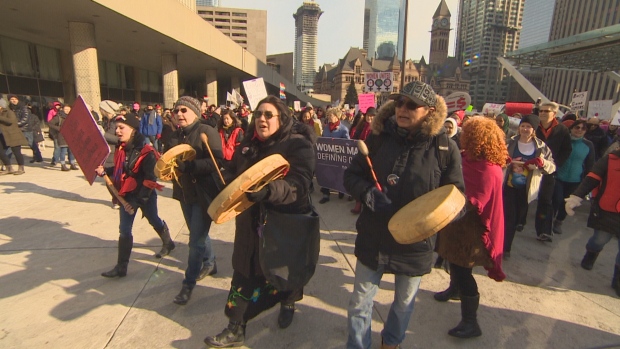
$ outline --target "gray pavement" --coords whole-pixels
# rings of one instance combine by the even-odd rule
[[[161,261],[153,257],[160,244],[159,239],[145,219],[136,219],[134,226],[135,245],[127,277],[113,280],[98,275],[115,265],[119,212],[111,207],[110,196],[101,180],[90,187],[79,171],[61,172],[59,167],[52,168],[37,164],[27,167],[25,176],[0,176],[0,348],[204,348],[203,338],[220,332],[228,324],[223,312],[232,273],[231,262],[234,222],[212,226],[211,235],[218,262],[218,274],[200,281],[186,307],[171,302],[180,289],[187,257],[188,233],[178,203],[172,199],[170,182],[159,197],[160,216],[167,221],[178,248]],[[620,347],[620,300],[609,286],[618,244],[615,239],[603,250],[592,272],[578,267],[591,231],[585,225],[588,209],[587,204],[565,222],[563,235],[557,235],[552,243],[536,242],[531,223],[515,239],[511,258],[503,264],[508,280],[499,283],[489,279],[481,268],[474,269],[482,296],[478,317],[484,336],[468,340],[457,340],[446,334],[461,319],[459,302],[437,303],[432,294],[447,287],[449,275],[437,268],[423,278],[414,313],[402,348],[595,348]],[[314,277],[306,288],[304,300],[299,303],[293,324],[285,331],[277,327],[278,308],[264,313],[248,324],[246,348],[343,348],[347,334],[346,309],[354,277],[355,216],[348,212],[353,204],[332,194],[331,202],[317,206],[322,218],[322,238],[320,262]],[[393,296],[393,277],[386,274],[376,297],[373,318],[373,348],[380,347],[380,332]],[[43,154],[48,164],[52,152],[48,147]],[[533,222],[534,203],[530,208],[529,221]],[[314,203],[318,203],[319,194],[315,193]]]

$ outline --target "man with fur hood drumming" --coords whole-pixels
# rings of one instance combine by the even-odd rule
[[[464,191],[463,177],[461,169],[461,156],[455,142],[449,139],[443,127],[447,114],[447,109],[444,99],[436,94],[429,85],[419,81],[415,81],[404,86],[401,92],[390,96],[391,101],[381,108],[371,124],[372,131],[366,141],[379,185],[374,182],[369,165],[362,154],[358,153],[345,173],[344,182],[347,192],[365,204],[356,224],[358,233],[355,245],[356,264],[354,289],[348,307],[348,335],[347,348],[371,348],[371,321],[374,296],[384,273],[395,274],[395,296],[382,332],[382,348],[395,348],[404,340],[422,275],[430,273],[433,253],[433,243],[430,238],[414,244],[398,244],[388,230],[388,222],[397,211],[415,199],[443,185],[454,184],[459,190]]]

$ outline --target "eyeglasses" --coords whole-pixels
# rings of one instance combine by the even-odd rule
[[[550,113],[554,111],[551,110],[539,110],[540,113]]]
[[[261,111],[257,110],[253,112],[253,118],[258,119],[262,116],[264,115],[266,120],[269,120],[275,116],[279,116],[279,114],[275,114],[270,111]]]
[[[396,100],[396,108],[400,108],[403,106],[407,106],[405,107],[409,110],[414,110],[420,107],[420,105],[416,104],[416,103],[409,99],[404,97],[400,97],[400,98]]]
[[[585,126],[580,126],[582,125],[573,127],[574,130],[585,130],[588,128]]]
[[[183,113],[183,114],[187,113],[188,109],[183,107],[183,108],[176,109],[172,112],[175,114]]]

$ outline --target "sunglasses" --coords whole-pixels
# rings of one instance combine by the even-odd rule
[[[400,98],[395,101],[396,105],[396,108],[400,108],[404,106],[409,110],[414,110],[420,107],[421,106],[417,104],[411,100],[407,98],[403,97]]]
[[[253,112],[253,118],[258,119],[263,115],[264,115],[266,120],[269,120],[275,116],[279,116],[278,114],[274,114],[270,111],[266,111],[262,112],[262,111],[257,110]]]
[[[183,108],[176,109],[172,112],[175,114],[183,113],[183,114],[187,113],[188,109],[183,107]]]
[[[577,126],[573,127],[573,129],[578,130],[585,130],[588,128],[585,126],[579,125],[581,126]]]
[[[540,113],[550,113],[554,111],[551,110],[539,110]]]

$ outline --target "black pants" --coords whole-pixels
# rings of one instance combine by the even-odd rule
[[[554,217],[559,221],[563,221],[567,215],[565,208],[565,203],[564,199],[567,198],[576,190],[580,183],[566,182],[556,179],[554,191],[553,202]]]
[[[262,312],[271,308],[279,303],[287,304],[291,304],[303,298],[303,288],[292,291],[277,291],[271,284],[267,283],[263,276],[253,276],[249,278],[238,272],[234,271],[225,311],[225,315],[232,321],[241,322],[246,322],[254,318]]]
[[[552,231],[553,213],[553,198],[555,183],[555,173],[550,175],[543,175],[540,185],[535,220],[535,229],[538,236],[542,234],[553,235]]]
[[[513,188],[506,185],[503,190],[504,218],[505,227],[504,238],[504,252],[510,252],[512,243],[516,232],[516,226],[522,222],[524,222],[528,211],[527,192],[525,187],[521,188]]]
[[[478,295],[478,288],[475,279],[472,274],[472,268],[468,268],[462,267],[452,263],[450,263],[450,276],[451,280],[455,282],[459,289],[460,295],[468,297],[473,297]]]
[[[10,160],[8,156],[6,154],[6,149],[8,148],[5,142],[3,135],[0,134],[0,160],[5,166],[9,166],[10,164]],[[18,165],[24,165],[24,160],[23,156],[21,152],[21,146],[13,146],[15,147],[10,147],[11,150],[13,154],[14,154]]]

